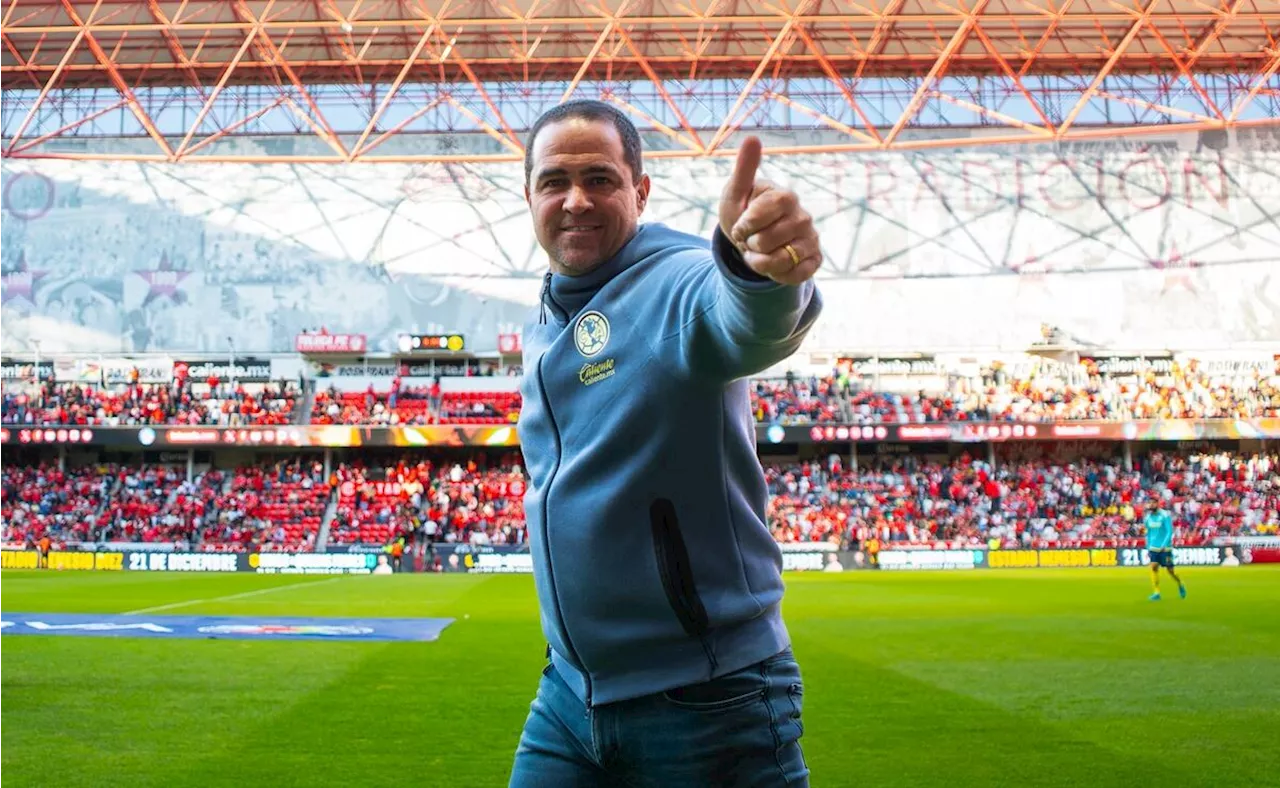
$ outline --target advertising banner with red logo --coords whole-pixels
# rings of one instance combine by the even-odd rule
[[[362,354],[367,350],[367,335],[360,334],[304,333],[296,336],[295,343],[295,348],[298,352],[306,354],[319,354],[323,353]]]
[[[1256,547],[1252,548],[1242,548],[1248,551],[1247,555],[1251,559],[1249,563],[1261,564],[1265,563],[1270,564],[1280,564],[1280,548],[1272,547]]]
[[[269,359],[253,357],[235,357],[233,366],[229,359],[195,361],[181,360],[174,362],[174,376],[181,375],[195,381],[202,382],[210,377],[216,377],[223,382],[234,380],[241,382],[268,382],[271,378],[271,364]]]
[[[517,333],[500,333],[498,336],[498,349],[501,354],[506,355],[516,355],[522,353],[522,335]]]

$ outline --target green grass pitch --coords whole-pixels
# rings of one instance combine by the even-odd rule
[[[1150,603],[1146,570],[1029,570],[940,573],[789,574],[785,611],[806,683],[804,743],[814,786],[1255,786],[1280,775],[1280,570],[1266,567],[1182,569],[1191,595],[1182,601],[1166,578],[1164,602]],[[173,614],[457,617],[438,642],[389,644],[117,639],[4,635],[0,663],[3,780],[6,786],[240,786],[399,785],[502,786],[544,658],[531,579],[527,576],[426,575],[317,577],[5,571],[2,608],[22,612],[122,612],[163,605]]]

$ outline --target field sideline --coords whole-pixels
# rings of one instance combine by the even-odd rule
[[[1251,786],[1280,773],[1280,567],[1184,568],[1191,596],[1182,601],[1166,577],[1164,602],[1150,603],[1145,569],[1036,570],[896,573],[789,574],[785,611],[805,677],[805,747],[815,786]],[[4,571],[0,603],[5,611],[314,616],[456,617],[437,643],[266,642],[3,636],[0,690],[3,777],[9,786],[415,785],[502,786],[544,657],[531,578],[524,575],[285,576]]]

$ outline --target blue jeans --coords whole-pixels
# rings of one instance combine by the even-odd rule
[[[765,661],[711,681],[587,710],[550,663],[545,668],[515,756],[509,788],[602,788],[615,786],[633,788],[767,788],[808,785],[808,770],[801,750],[803,685],[798,664],[790,648]]]

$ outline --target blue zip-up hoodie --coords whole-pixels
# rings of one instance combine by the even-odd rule
[[[756,449],[747,378],[794,353],[822,309],[813,281],[792,287],[754,275],[718,227],[711,242],[658,224],[644,224],[613,258],[581,277],[546,274],[539,318],[528,323],[523,334],[523,406],[518,427],[530,479],[525,504],[542,625],[555,667],[589,708],[708,680],[761,661],[790,645],[779,607],[783,592],[780,551],[765,524],[766,486]]]

